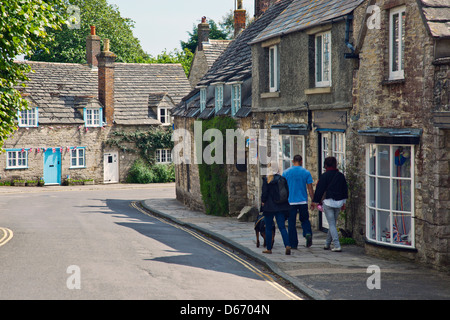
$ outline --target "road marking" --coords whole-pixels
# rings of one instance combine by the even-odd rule
[[[266,282],[292,300],[304,300],[299,297],[282,286],[275,281],[270,275],[263,272],[252,265],[232,252],[218,245],[204,237],[198,233],[185,227],[184,227],[161,218],[155,215],[152,215],[148,212],[140,207],[137,202],[133,202],[129,205],[135,209],[146,215],[156,219],[164,223],[186,232],[190,234],[201,241],[209,245],[219,251],[225,254],[234,260],[241,264],[246,268],[254,273],[260,277]]]
[[[4,234],[3,235],[0,239],[0,247],[4,245],[8,242],[13,238],[13,232],[9,229],[0,227],[0,231]]]

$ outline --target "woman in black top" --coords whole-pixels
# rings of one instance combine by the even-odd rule
[[[316,187],[312,207],[322,203],[324,213],[327,219],[329,226],[328,232],[324,249],[329,250],[332,241],[334,245],[333,252],[340,252],[341,250],[336,224],[340,211],[345,209],[345,204],[348,197],[348,186],[344,175],[337,168],[337,161],[335,157],[327,157],[324,162],[324,166],[326,171],[320,178]]]
[[[262,195],[261,194],[262,209],[265,221],[266,229],[266,239],[270,239],[267,242],[267,249],[262,252],[265,253],[272,254],[272,235],[273,219],[275,218],[283,240],[286,255],[290,255],[291,247],[290,248],[288,233],[285,226],[285,222],[289,212],[289,201],[281,204],[275,202],[276,197],[276,193],[278,193],[278,180],[283,178],[278,174],[274,174],[263,178]]]

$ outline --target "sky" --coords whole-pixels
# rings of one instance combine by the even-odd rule
[[[235,0],[107,0],[108,4],[113,4],[118,6],[121,16],[125,18],[129,18],[135,21],[134,36],[139,39],[142,47],[145,51],[153,56],[157,55],[165,50],[169,52],[175,49],[181,49],[180,40],[187,41],[189,37],[188,32],[192,32],[193,26],[199,24],[203,16],[213,20],[218,23],[231,10],[235,10]],[[243,5],[251,18],[254,14],[254,0],[243,0]]]

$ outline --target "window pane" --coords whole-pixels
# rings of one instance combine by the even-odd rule
[[[323,81],[329,81],[330,79],[329,74],[330,76],[330,34],[326,32],[323,36]]]
[[[396,244],[411,245],[411,215],[407,214],[394,214],[393,225],[393,242]]]
[[[398,71],[399,59],[398,51],[399,45],[399,14],[397,13],[392,15],[392,33],[391,37],[392,45],[392,71]]]
[[[411,147],[401,146],[397,147],[394,147],[394,157],[393,161],[394,161],[393,165],[394,171],[393,176],[396,177],[411,177]]]
[[[404,70],[404,58],[405,40],[405,11],[403,11],[402,14],[401,22],[402,26],[401,25],[402,30],[401,41],[401,55],[400,60],[401,58],[401,64],[400,66],[401,70]]]
[[[369,177],[369,184],[368,188],[369,196],[369,206],[376,208],[376,178],[371,177],[370,179]]]
[[[376,241],[390,242],[390,235],[391,231],[390,222],[390,216],[389,212],[379,211],[378,212],[378,220],[377,237]]]
[[[369,150],[369,174],[374,175],[378,174],[377,173],[376,168],[376,146],[374,145],[370,145]]]
[[[77,164],[77,160],[76,155],[77,157],[77,151],[75,150],[71,150],[71,160],[72,166],[76,166]]]
[[[407,180],[393,179],[393,209],[400,211],[404,211],[411,212],[411,181]]]
[[[317,36],[316,39],[316,80],[317,82],[321,82],[322,80],[322,36]]]
[[[368,238],[374,240],[376,240],[376,225],[377,227],[376,218],[376,211],[371,209],[369,211],[369,225]]]
[[[377,207],[381,209],[390,209],[390,179],[379,178],[378,181],[378,189],[377,191],[378,203]]]
[[[380,147],[379,145],[377,149],[378,153],[378,169],[377,167],[380,176],[390,176],[390,146],[385,146],[381,145]]]

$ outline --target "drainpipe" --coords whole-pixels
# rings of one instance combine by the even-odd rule
[[[353,21],[353,14],[349,14],[346,18],[346,24],[345,39],[345,43],[347,47],[351,50],[351,53],[344,53],[344,57],[347,59],[357,59],[359,58],[359,54],[355,54],[355,49],[353,45],[349,42],[350,40],[350,31],[351,25]]]

